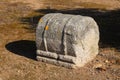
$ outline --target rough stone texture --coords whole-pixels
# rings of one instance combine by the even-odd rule
[[[98,27],[95,21],[91,17],[76,15],[72,15],[57,13],[51,13],[42,17],[39,22],[38,26],[36,30],[36,36],[37,54],[37,59],[41,61],[46,62],[53,64],[70,68],[80,67],[84,66],[87,62],[91,61],[98,53],[98,48],[99,34]]]

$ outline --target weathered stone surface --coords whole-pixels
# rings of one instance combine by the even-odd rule
[[[72,15],[57,13],[52,13],[46,15],[41,18],[37,28],[36,31],[36,36],[37,54],[37,58],[38,60],[54,64],[62,66],[70,67],[74,68],[75,66],[80,67],[84,66],[87,62],[91,61],[98,53],[98,48],[99,34],[98,27],[96,23],[93,18],[85,16],[76,15]]]

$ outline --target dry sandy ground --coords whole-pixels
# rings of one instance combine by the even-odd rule
[[[119,46],[116,47],[106,46],[100,48],[99,53],[95,59],[81,68],[77,69],[68,69],[66,68],[40,62],[38,62],[35,58],[35,52],[36,48],[35,43],[35,33],[34,28],[38,22],[39,18],[48,12],[54,10],[49,10],[52,9],[64,9],[85,8],[97,8],[97,16],[100,16],[95,19],[97,20],[98,18],[98,24],[101,25],[101,20],[103,21],[107,20],[111,22],[105,23],[101,26],[103,26],[107,24],[109,27],[113,21],[114,26],[115,24],[116,26],[115,22],[119,22],[120,18],[119,12],[120,6],[120,1],[118,0],[70,0],[72,1],[64,0],[1,0],[0,5],[0,80],[120,80],[120,54],[119,49],[117,49]],[[118,16],[111,16],[111,14],[105,13],[99,12],[99,9],[103,10],[107,9],[108,10],[113,9],[118,11],[112,12]],[[65,12],[68,12],[75,13],[76,10],[72,11],[68,11]],[[109,18],[106,18],[106,14],[108,15]],[[100,13],[101,14],[103,14],[102,19]],[[46,10],[41,10],[41,9],[45,9]],[[119,26],[120,24],[116,24]],[[76,11],[79,12],[79,10]]]
[[[73,8],[74,7],[75,9],[76,5],[78,7],[83,7],[88,6],[89,8],[90,3],[89,5],[90,2],[92,6],[92,3],[94,7],[94,4],[101,5],[106,5],[107,7],[107,9],[111,9],[120,8],[120,1],[118,0],[50,0],[52,1],[48,0],[11,0],[11,2],[19,2],[28,3],[29,5],[30,6],[35,9],[45,8],[45,7],[49,6],[54,8],[54,4],[55,6],[55,8],[59,6],[62,7],[67,8],[65,7],[69,8]],[[73,3],[75,4],[71,6],[71,5],[68,4],[73,4]],[[82,5],[85,3],[87,5]],[[66,4],[68,5],[63,5]],[[87,4],[88,2],[88,5]],[[96,5],[95,6],[96,8]]]

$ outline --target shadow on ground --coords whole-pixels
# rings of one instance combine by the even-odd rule
[[[28,58],[36,60],[36,46],[34,41],[24,40],[19,40],[21,41],[16,41],[6,44],[6,46],[5,46],[7,50],[8,50],[13,53],[23,56],[24,56]]]
[[[93,17],[97,23],[99,27],[100,35],[100,47],[114,47],[118,49],[120,48],[120,9],[116,10],[106,10],[90,9],[79,9],[65,10],[49,9],[39,9],[41,10],[37,10],[34,12],[39,12],[41,14],[54,13],[58,13],[73,14],[78,15],[89,16]],[[31,24],[31,23],[30,19],[33,18],[34,24],[38,24],[39,18],[40,18],[44,15],[38,15],[40,16],[29,17],[23,18],[20,20],[24,23],[28,23]],[[34,27],[36,27],[35,25]]]

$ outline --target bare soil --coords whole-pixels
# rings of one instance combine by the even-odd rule
[[[120,27],[120,0],[1,0],[0,3],[0,80],[120,80]],[[36,59],[36,55],[35,34],[35,29],[40,18],[44,15],[51,12],[53,13],[58,12],[70,14],[91,16],[95,19],[99,26],[100,32],[100,40],[99,47],[100,45],[99,53],[94,60],[85,65],[84,67],[76,69],[69,69],[37,61]]]

